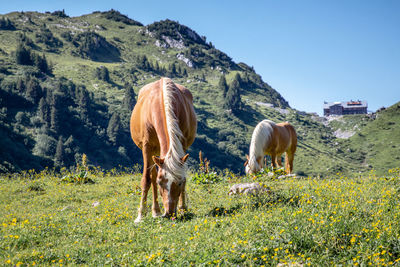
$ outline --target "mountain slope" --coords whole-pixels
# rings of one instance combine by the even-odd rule
[[[38,169],[48,166],[70,166],[78,162],[83,153],[87,154],[91,163],[106,168],[129,166],[141,162],[141,152],[130,139],[128,122],[135,95],[143,85],[166,76],[187,87],[192,92],[199,123],[197,137],[189,152],[191,166],[195,166],[200,149],[211,162],[211,166],[221,169],[228,168],[235,172],[243,170],[243,164],[255,124],[266,118],[279,122],[288,121],[294,125],[299,137],[299,146],[295,159],[295,172],[305,175],[313,175],[367,170],[356,157],[345,158],[340,154],[343,150],[331,129],[309,115],[292,109],[284,98],[270,86],[250,67],[243,63],[234,63],[232,59],[190,28],[170,20],[156,22],[146,26],[115,11],[111,10],[71,18],[61,11],[51,13],[17,12],[3,15],[0,30],[0,53],[1,131],[3,146],[0,156],[2,171],[15,171],[32,168]],[[241,89],[233,95],[238,103],[231,107],[227,94],[235,82]],[[223,75],[228,87],[222,88],[220,84]]]
[[[347,140],[343,141],[343,145],[345,149],[353,152],[352,154],[358,155],[363,165],[370,169],[375,169],[378,174],[384,174],[389,169],[400,167],[400,102],[376,113],[376,118],[367,124],[356,134]]]

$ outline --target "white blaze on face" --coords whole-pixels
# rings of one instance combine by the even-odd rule
[[[256,173],[260,171],[261,170],[261,166],[260,165],[255,157],[250,157],[250,158],[247,165],[246,166],[246,173]]]
[[[250,168],[248,164],[245,166],[245,170],[246,174],[249,174],[250,172]]]
[[[173,178],[171,174],[167,172],[166,171],[166,176],[165,176],[168,181],[167,184],[166,188],[168,193],[168,199],[171,203],[171,187],[173,180]]]

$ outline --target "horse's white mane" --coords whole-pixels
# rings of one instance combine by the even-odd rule
[[[275,123],[269,120],[264,120],[259,123],[258,123],[253,132],[250,146],[248,166],[249,166],[250,170],[260,169],[262,167],[258,165],[257,158],[257,157],[261,157],[265,154],[263,150],[267,143],[270,142],[270,139],[273,132],[273,127]]]
[[[186,164],[182,163],[181,159],[185,154],[182,144],[183,134],[179,126],[178,120],[176,115],[173,109],[173,101],[175,88],[176,88],[172,80],[168,78],[163,78],[163,97],[165,112],[167,128],[169,139],[169,148],[167,153],[165,157],[164,165],[166,172],[170,174],[166,176],[171,178],[171,180],[176,180],[174,181],[179,182],[185,178],[186,174]]]

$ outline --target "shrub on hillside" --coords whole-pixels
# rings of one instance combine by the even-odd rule
[[[16,49],[15,54],[16,63],[22,65],[32,65],[31,52],[31,50],[22,44],[19,44]]]
[[[56,49],[57,48],[64,46],[63,45],[62,41],[55,37],[51,31],[47,28],[45,27],[41,27],[39,31],[35,35],[36,41],[39,43],[44,43],[48,49],[52,51]]]
[[[19,44],[21,44],[28,47],[34,48],[36,47],[33,41],[24,33],[23,34],[19,33],[18,36]]]
[[[104,37],[94,32],[88,31],[90,32],[84,32],[77,35],[73,40],[74,44],[77,48],[77,54],[83,58],[87,58],[96,61],[100,61],[111,62],[120,60],[120,53],[118,49],[107,41]]]
[[[60,35],[62,38],[69,42],[71,42],[73,38],[70,32],[68,31],[66,32],[62,32]]]
[[[33,149],[33,154],[39,156],[48,157],[52,157],[55,153],[57,144],[57,140],[52,137],[45,134],[38,134],[35,139],[36,143]]]
[[[96,68],[95,73],[95,77],[100,80],[108,82],[110,81],[109,71],[108,71],[107,67],[103,66],[99,66],[101,67]]]
[[[64,8],[63,10],[58,10],[51,13],[51,15],[56,16],[62,18],[67,18],[70,16],[66,15]]]
[[[125,87],[125,92],[123,100],[123,105],[125,109],[129,112],[131,112],[133,109],[136,103],[136,95],[134,91],[132,86],[128,84],[127,84],[123,87]]]
[[[36,66],[40,72],[44,73],[49,74],[51,73],[51,69],[44,54],[41,56],[35,53],[28,47],[20,43],[17,47],[16,51],[15,52],[15,59],[17,64],[23,65],[27,65]]]
[[[4,18],[0,18],[0,30],[14,30],[16,29],[13,23],[10,19],[6,18],[2,17]]]
[[[232,110],[234,114],[241,110],[243,106],[243,104],[241,101],[241,95],[240,91],[241,83],[240,84],[241,79],[239,74],[237,74],[234,79],[230,85],[224,101],[224,108]]]

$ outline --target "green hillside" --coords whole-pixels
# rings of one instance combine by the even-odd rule
[[[107,169],[131,166],[142,161],[140,151],[130,139],[128,120],[138,91],[144,85],[166,75],[191,90],[194,97],[194,103],[199,122],[196,140],[190,150],[190,166],[195,166],[200,149],[211,162],[210,166],[221,170],[227,168],[236,172],[243,171],[243,164],[255,125],[263,119],[270,119],[277,122],[288,121],[294,125],[299,137],[299,145],[294,164],[294,171],[301,175],[321,175],[342,172],[356,172],[369,170],[357,149],[347,151],[342,147],[357,146],[357,141],[341,141],[334,136],[332,129],[310,115],[292,110],[286,100],[274,89],[261,79],[254,69],[244,63],[237,63],[193,30],[170,20],[156,22],[146,26],[113,10],[105,12],[96,12],[78,17],[69,17],[62,11],[44,14],[35,12],[16,12],[0,16],[0,147],[0,171],[4,172],[51,167],[68,167],[74,165],[83,153],[87,154],[91,164]],[[383,170],[387,169],[386,162],[380,161],[372,166]],[[223,76],[227,86],[222,85]]]
[[[347,140],[344,140],[342,145],[344,149],[352,152],[352,155],[358,155],[357,160],[362,161],[362,165],[368,168],[377,170],[378,174],[383,174],[388,169],[399,167],[400,161],[400,101],[390,107],[376,113],[375,118],[364,126],[354,135]]]

